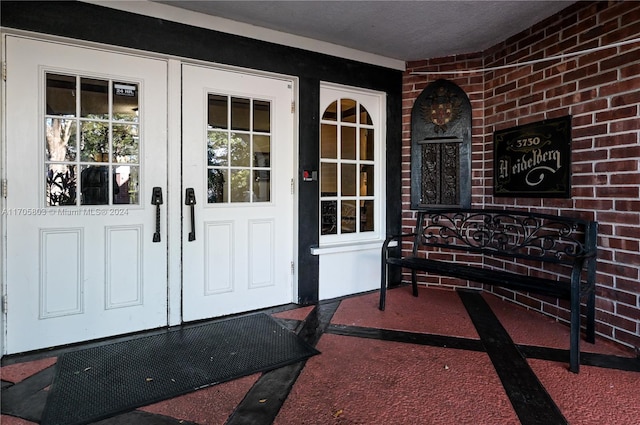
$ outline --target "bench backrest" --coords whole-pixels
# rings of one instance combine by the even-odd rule
[[[596,255],[597,223],[580,219],[536,213],[506,210],[454,209],[433,209],[419,212],[416,228],[416,242],[413,248],[415,256],[421,245],[487,254],[511,258],[517,258],[566,264],[572,264],[578,260]]]

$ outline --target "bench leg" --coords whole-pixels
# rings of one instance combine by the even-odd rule
[[[417,280],[416,270],[412,270],[412,292],[414,297],[418,297],[418,293]]]
[[[590,343],[595,343],[595,289],[587,294],[587,308],[586,317],[587,321],[586,326],[586,341]]]
[[[383,311],[385,310],[386,298],[387,276],[387,270],[388,268],[386,262],[383,258],[381,270],[381,284],[380,289],[379,306],[379,310]]]
[[[576,290],[572,290],[572,295],[570,303],[570,309],[571,307],[570,316],[571,320],[570,327],[570,366],[569,368],[571,372],[578,373],[580,365],[580,350],[579,346],[580,342],[580,301],[579,292],[576,287]]]

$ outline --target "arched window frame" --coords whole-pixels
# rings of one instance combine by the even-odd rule
[[[320,93],[320,168],[319,172],[320,188],[320,221],[319,226],[320,246],[326,246],[363,243],[373,241],[381,241],[384,237],[385,215],[384,201],[386,172],[385,167],[386,97],[383,93],[328,83],[322,83]],[[328,119],[327,110],[332,104],[340,105],[341,99],[348,99],[354,101],[359,111],[365,110],[370,122],[361,122],[362,112],[357,113],[355,122],[343,121],[341,116],[335,116],[336,120]],[[356,146],[356,158],[345,159],[340,156],[340,137],[342,129],[355,128],[357,137]],[[356,193],[347,195],[340,194],[342,165],[356,165]],[[335,133],[337,141],[335,158],[323,154],[323,128],[326,132],[332,125],[336,127]],[[372,159],[362,158],[360,152],[362,131],[373,135]],[[336,192],[326,190],[328,177],[325,171],[335,163],[337,180],[334,185]],[[361,193],[363,180],[361,176],[373,174],[373,193]],[[343,217],[343,208],[338,208],[344,202],[354,202],[356,207],[352,217]],[[332,212],[333,213],[335,230],[329,230]],[[363,173],[363,167],[374,172]],[[330,211],[329,205],[333,203],[335,211]],[[355,223],[349,222],[355,219]],[[367,206],[366,210],[361,207]]]

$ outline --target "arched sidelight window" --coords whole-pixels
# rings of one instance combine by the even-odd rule
[[[320,229],[321,243],[342,242],[377,238],[380,231],[380,203],[379,188],[381,175],[380,130],[377,120],[379,113],[379,105],[367,98],[359,99],[356,93],[340,93],[322,109],[320,136]]]

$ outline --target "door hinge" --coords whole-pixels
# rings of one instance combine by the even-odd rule
[[[294,261],[291,261],[290,265],[291,267],[291,274],[294,275],[295,271],[295,265]]]
[[[2,197],[7,198],[8,186],[8,184],[7,179],[2,179],[1,184],[1,189],[0,187]]]
[[[291,104],[291,113],[295,113],[296,108],[295,107],[295,101],[292,101]]]
[[[6,62],[2,62],[2,78],[6,83],[7,75],[7,67]]]
[[[295,183],[293,178],[291,178],[290,185],[290,191],[292,195],[294,195],[295,187]]]
[[[8,308],[7,295],[3,295],[2,298],[2,304],[1,308],[2,310],[2,314],[7,314]]]

